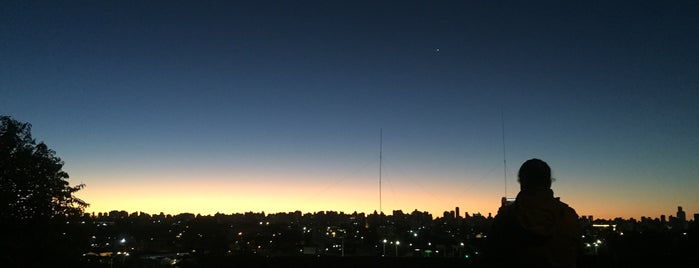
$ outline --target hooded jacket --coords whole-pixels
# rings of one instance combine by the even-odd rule
[[[491,263],[496,266],[521,267],[576,267],[577,255],[580,244],[581,230],[575,210],[554,197],[552,189],[528,189],[520,192],[514,203],[501,207],[493,222],[488,238],[487,252]]]

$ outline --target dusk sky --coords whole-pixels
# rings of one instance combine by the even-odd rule
[[[504,154],[506,158],[507,196],[514,197],[520,188],[516,180],[518,167],[529,158],[541,158],[553,168],[555,194],[582,214],[601,218],[673,215],[680,205],[691,215],[699,209],[699,1],[554,1],[548,2],[510,1],[4,1],[0,6],[0,113],[33,125],[32,134],[58,153],[72,184],[87,184],[77,195],[91,204],[87,212],[118,210],[171,213],[310,212],[326,210],[370,213],[379,209],[379,133],[383,128],[383,211],[430,211],[435,217],[457,206],[470,213],[496,213],[505,190]]]

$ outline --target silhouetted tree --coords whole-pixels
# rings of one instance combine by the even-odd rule
[[[69,175],[62,170],[63,162],[55,155],[55,151],[51,150],[42,142],[37,144],[31,135],[31,124],[17,121],[8,116],[0,115],[0,220],[47,219],[62,215],[74,215],[82,213],[84,208],[89,205],[73,195],[84,187],[84,183],[71,187],[67,181]]]

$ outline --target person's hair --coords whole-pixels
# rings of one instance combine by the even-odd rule
[[[534,158],[526,161],[523,163],[519,170],[518,176],[521,189],[542,188],[550,188],[552,183],[551,172],[549,165],[545,162],[539,159]]]

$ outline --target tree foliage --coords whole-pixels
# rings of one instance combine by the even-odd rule
[[[0,120],[0,220],[45,219],[61,216],[81,214],[88,203],[74,196],[74,193],[85,187],[83,183],[72,187],[67,180],[70,176],[62,170],[63,163],[60,158],[42,142],[37,143],[31,136],[31,124],[17,121],[8,116],[1,115]]]

